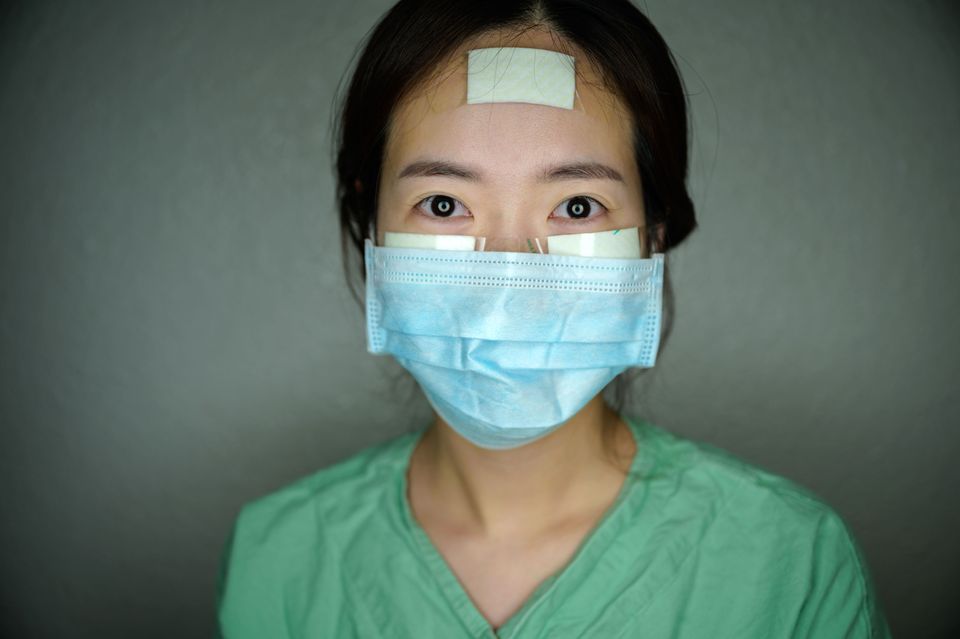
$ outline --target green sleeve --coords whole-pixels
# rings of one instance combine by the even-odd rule
[[[865,559],[852,534],[840,516],[830,511],[822,520],[814,543],[813,554],[814,561],[807,593],[793,636],[799,638],[822,639],[890,639],[890,632],[877,600]]]
[[[284,564],[265,542],[269,541],[268,528],[255,508],[247,505],[239,513],[222,554],[217,603],[218,638],[223,639],[284,639],[288,636],[283,603],[275,586],[282,578]]]
[[[219,611],[223,608],[225,599],[226,589],[230,558],[231,557],[236,533],[236,520],[235,520],[225,541],[220,554],[216,584],[215,614],[217,618],[217,627],[214,635],[214,639],[226,639],[223,633],[223,629],[219,619]]]

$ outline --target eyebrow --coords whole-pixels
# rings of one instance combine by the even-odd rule
[[[601,179],[625,182],[621,173],[612,167],[598,162],[584,161],[549,166],[544,168],[536,178],[538,182],[554,182],[566,180]],[[481,171],[466,165],[444,160],[424,160],[411,163],[402,169],[398,175],[398,179],[414,177],[426,177],[435,176],[450,177],[469,181],[478,182],[483,180]]]

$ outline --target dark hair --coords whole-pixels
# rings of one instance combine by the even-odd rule
[[[560,47],[566,42],[577,46],[597,68],[606,87],[620,98],[633,119],[633,147],[642,182],[647,229],[660,229],[659,234],[648,238],[649,247],[665,253],[683,241],[696,227],[694,208],[686,187],[688,167],[688,124],[686,93],[673,56],[652,23],[627,0],[400,0],[378,23],[368,35],[335,121],[337,184],[344,269],[354,298],[360,300],[353,275],[358,272],[364,277],[363,242],[376,217],[380,175],[392,112],[403,98],[440,68],[463,43],[483,34],[499,31],[519,33],[532,28],[546,28]],[[673,300],[669,270],[665,270],[663,346],[672,326]],[[618,413],[622,408],[628,376],[624,379],[618,378],[616,401]]]

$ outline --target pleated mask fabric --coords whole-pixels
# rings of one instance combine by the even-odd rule
[[[565,423],[621,372],[630,367],[653,367],[659,343],[662,311],[663,254],[637,259],[580,257],[563,255],[376,247],[369,238],[365,242],[367,336],[369,353],[391,355],[416,378],[431,405],[452,428],[478,446],[493,449],[514,448],[538,439]]]

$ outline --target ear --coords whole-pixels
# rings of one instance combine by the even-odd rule
[[[354,180],[354,188],[356,192],[357,193],[361,193],[363,189],[362,187],[362,183],[359,178],[358,178]]]
[[[655,253],[661,253],[665,251],[665,238],[666,222],[659,222],[644,230],[641,236],[641,248],[643,256],[648,257]]]
[[[656,237],[656,243],[655,252],[665,252],[665,248],[666,222],[662,222],[655,227],[654,234]]]

